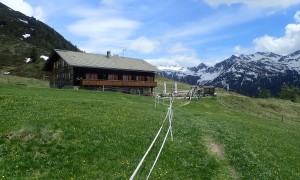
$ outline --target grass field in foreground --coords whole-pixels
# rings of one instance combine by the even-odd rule
[[[131,175],[153,139],[166,114],[167,107],[161,103],[158,107],[154,109],[154,99],[150,97],[137,96],[115,93],[78,90],[64,90],[5,85],[1,84],[0,93],[0,179],[22,179],[26,178],[57,179],[128,179]],[[152,174],[151,179],[284,179],[300,179],[300,173],[300,123],[296,122],[299,115],[300,105],[286,101],[276,100],[265,100],[229,95],[214,98],[206,98],[198,101],[194,100],[188,105],[179,108],[187,100],[176,100],[174,106],[173,134],[175,138],[173,142],[168,139],[158,162]],[[138,174],[137,179],[145,179],[163,139],[161,136],[157,145],[154,146]],[[219,146],[220,154],[215,154],[210,151],[208,142],[213,142]],[[277,112],[285,117],[284,122],[274,116],[268,117],[271,112]],[[167,130],[165,126],[163,133]]]

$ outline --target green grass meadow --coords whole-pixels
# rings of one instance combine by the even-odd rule
[[[166,115],[168,100],[162,101],[155,109],[153,97],[138,96],[118,93],[82,90],[50,89],[45,86],[33,86],[29,84],[25,86],[16,85],[8,83],[0,83],[0,179],[129,179],[160,127],[162,122]],[[173,133],[174,141],[168,138],[161,155],[149,179],[300,179],[300,104],[274,99],[254,99],[223,92],[216,98],[205,98],[198,100],[194,99],[188,104],[188,100],[182,99],[175,100],[174,105]],[[143,164],[135,179],[145,179],[163,140],[168,124],[165,124],[161,135]],[[210,148],[212,144],[216,144],[220,152],[214,153]]]

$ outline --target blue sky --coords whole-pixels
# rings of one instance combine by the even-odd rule
[[[109,50],[118,55],[144,59],[155,65],[170,65],[195,66],[202,62],[212,65],[229,57],[233,54],[237,55],[254,53],[258,51],[268,51],[284,55],[300,49],[300,0],[167,0],[161,1],[151,0],[54,0],[0,0],[4,4],[29,16],[33,16],[49,25],[82,50],[93,53],[104,54]]]

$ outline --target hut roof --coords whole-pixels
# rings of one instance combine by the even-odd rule
[[[49,59],[47,61],[43,69],[43,70],[47,71],[51,70],[49,65],[53,59],[54,56],[57,55],[65,61],[71,66],[78,67],[98,68],[111,69],[128,70],[139,71],[154,72],[158,72],[159,70],[154,66],[144,60],[140,59],[130,58],[126,57],[112,56],[96,54],[80,52],[71,51],[56,49],[54,49],[54,51],[51,55]]]

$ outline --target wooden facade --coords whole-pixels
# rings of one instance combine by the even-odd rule
[[[129,92],[142,92],[146,94],[152,94],[153,90],[157,85],[155,81],[155,72],[151,72],[134,70],[111,69],[104,67],[94,67],[74,66],[69,63],[61,57],[55,51],[51,56],[49,62],[44,65],[44,70],[50,72],[49,81],[50,87],[55,88],[71,88],[76,87],[89,89],[104,88],[109,88],[107,87],[116,88],[120,88],[124,89]],[[107,59],[108,62],[111,59]]]

